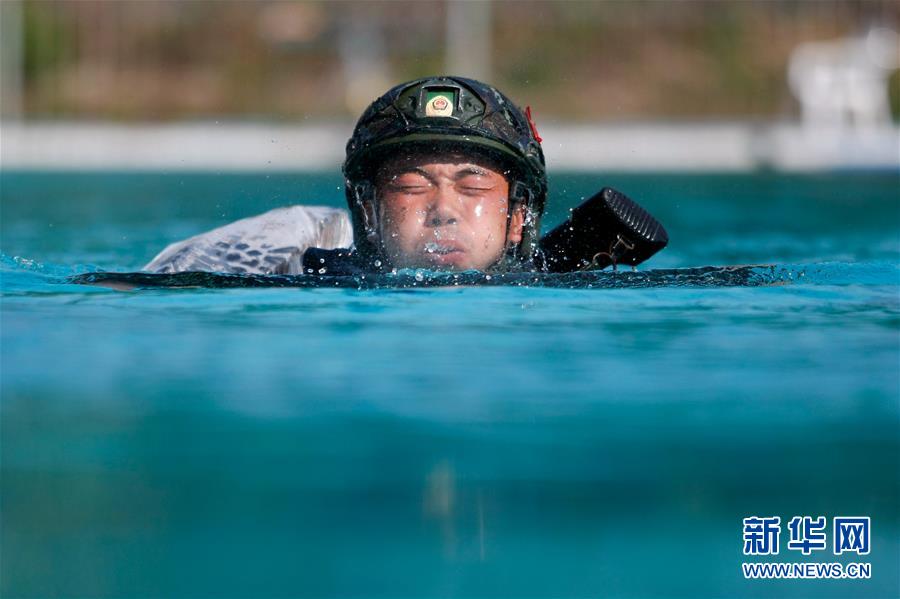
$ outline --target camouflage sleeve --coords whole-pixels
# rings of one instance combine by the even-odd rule
[[[298,205],[275,209],[257,216],[246,218],[169,245],[142,269],[149,272],[168,273],[187,271],[270,274],[301,274],[302,254],[310,247],[329,249],[350,247],[352,243],[352,229],[347,211],[330,207]]]

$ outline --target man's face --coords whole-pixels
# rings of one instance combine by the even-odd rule
[[[523,208],[517,205],[510,214],[508,181],[495,165],[476,157],[453,154],[438,154],[430,156],[404,157],[388,161],[378,171],[377,190],[382,243],[386,258],[392,266],[399,268],[426,268],[438,270],[485,270],[502,259],[508,244],[520,243],[522,234]]]

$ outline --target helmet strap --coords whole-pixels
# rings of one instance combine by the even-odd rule
[[[374,186],[367,180],[356,184],[353,188],[353,192],[354,200],[362,217],[367,240],[371,243],[377,245],[380,240],[380,225]]]
[[[505,236],[508,251],[512,250],[515,255],[521,254],[520,250],[522,242],[514,245],[509,242],[509,238],[512,216],[516,209],[521,206],[523,211],[523,242],[524,240],[524,229],[528,220],[528,212],[532,195],[530,188],[524,182],[517,180],[513,180],[510,184],[509,191],[506,230]]]

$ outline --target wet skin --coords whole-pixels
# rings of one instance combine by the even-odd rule
[[[425,268],[437,270],[488,270],[502,259],[508,246],[521,242],[524,210],[516,205],[509,215],[509,182],[496,165],[478,158],[452,154],[396,159],[388,162],[379,170],[377,182],[379,219],[384,256],[394,268]]]

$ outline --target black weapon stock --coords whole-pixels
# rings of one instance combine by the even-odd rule
[[[665,247],[668,242],[668,234],[662,225],[643,208],[623,194],[611,188],[605,188],[573,210],[571,216],[564,222],[542,237],[540,241],[537,266],[549,272],[570,272],[580,270],[602,269],[610,265],[624,264],[634,266],[644,261]]]

